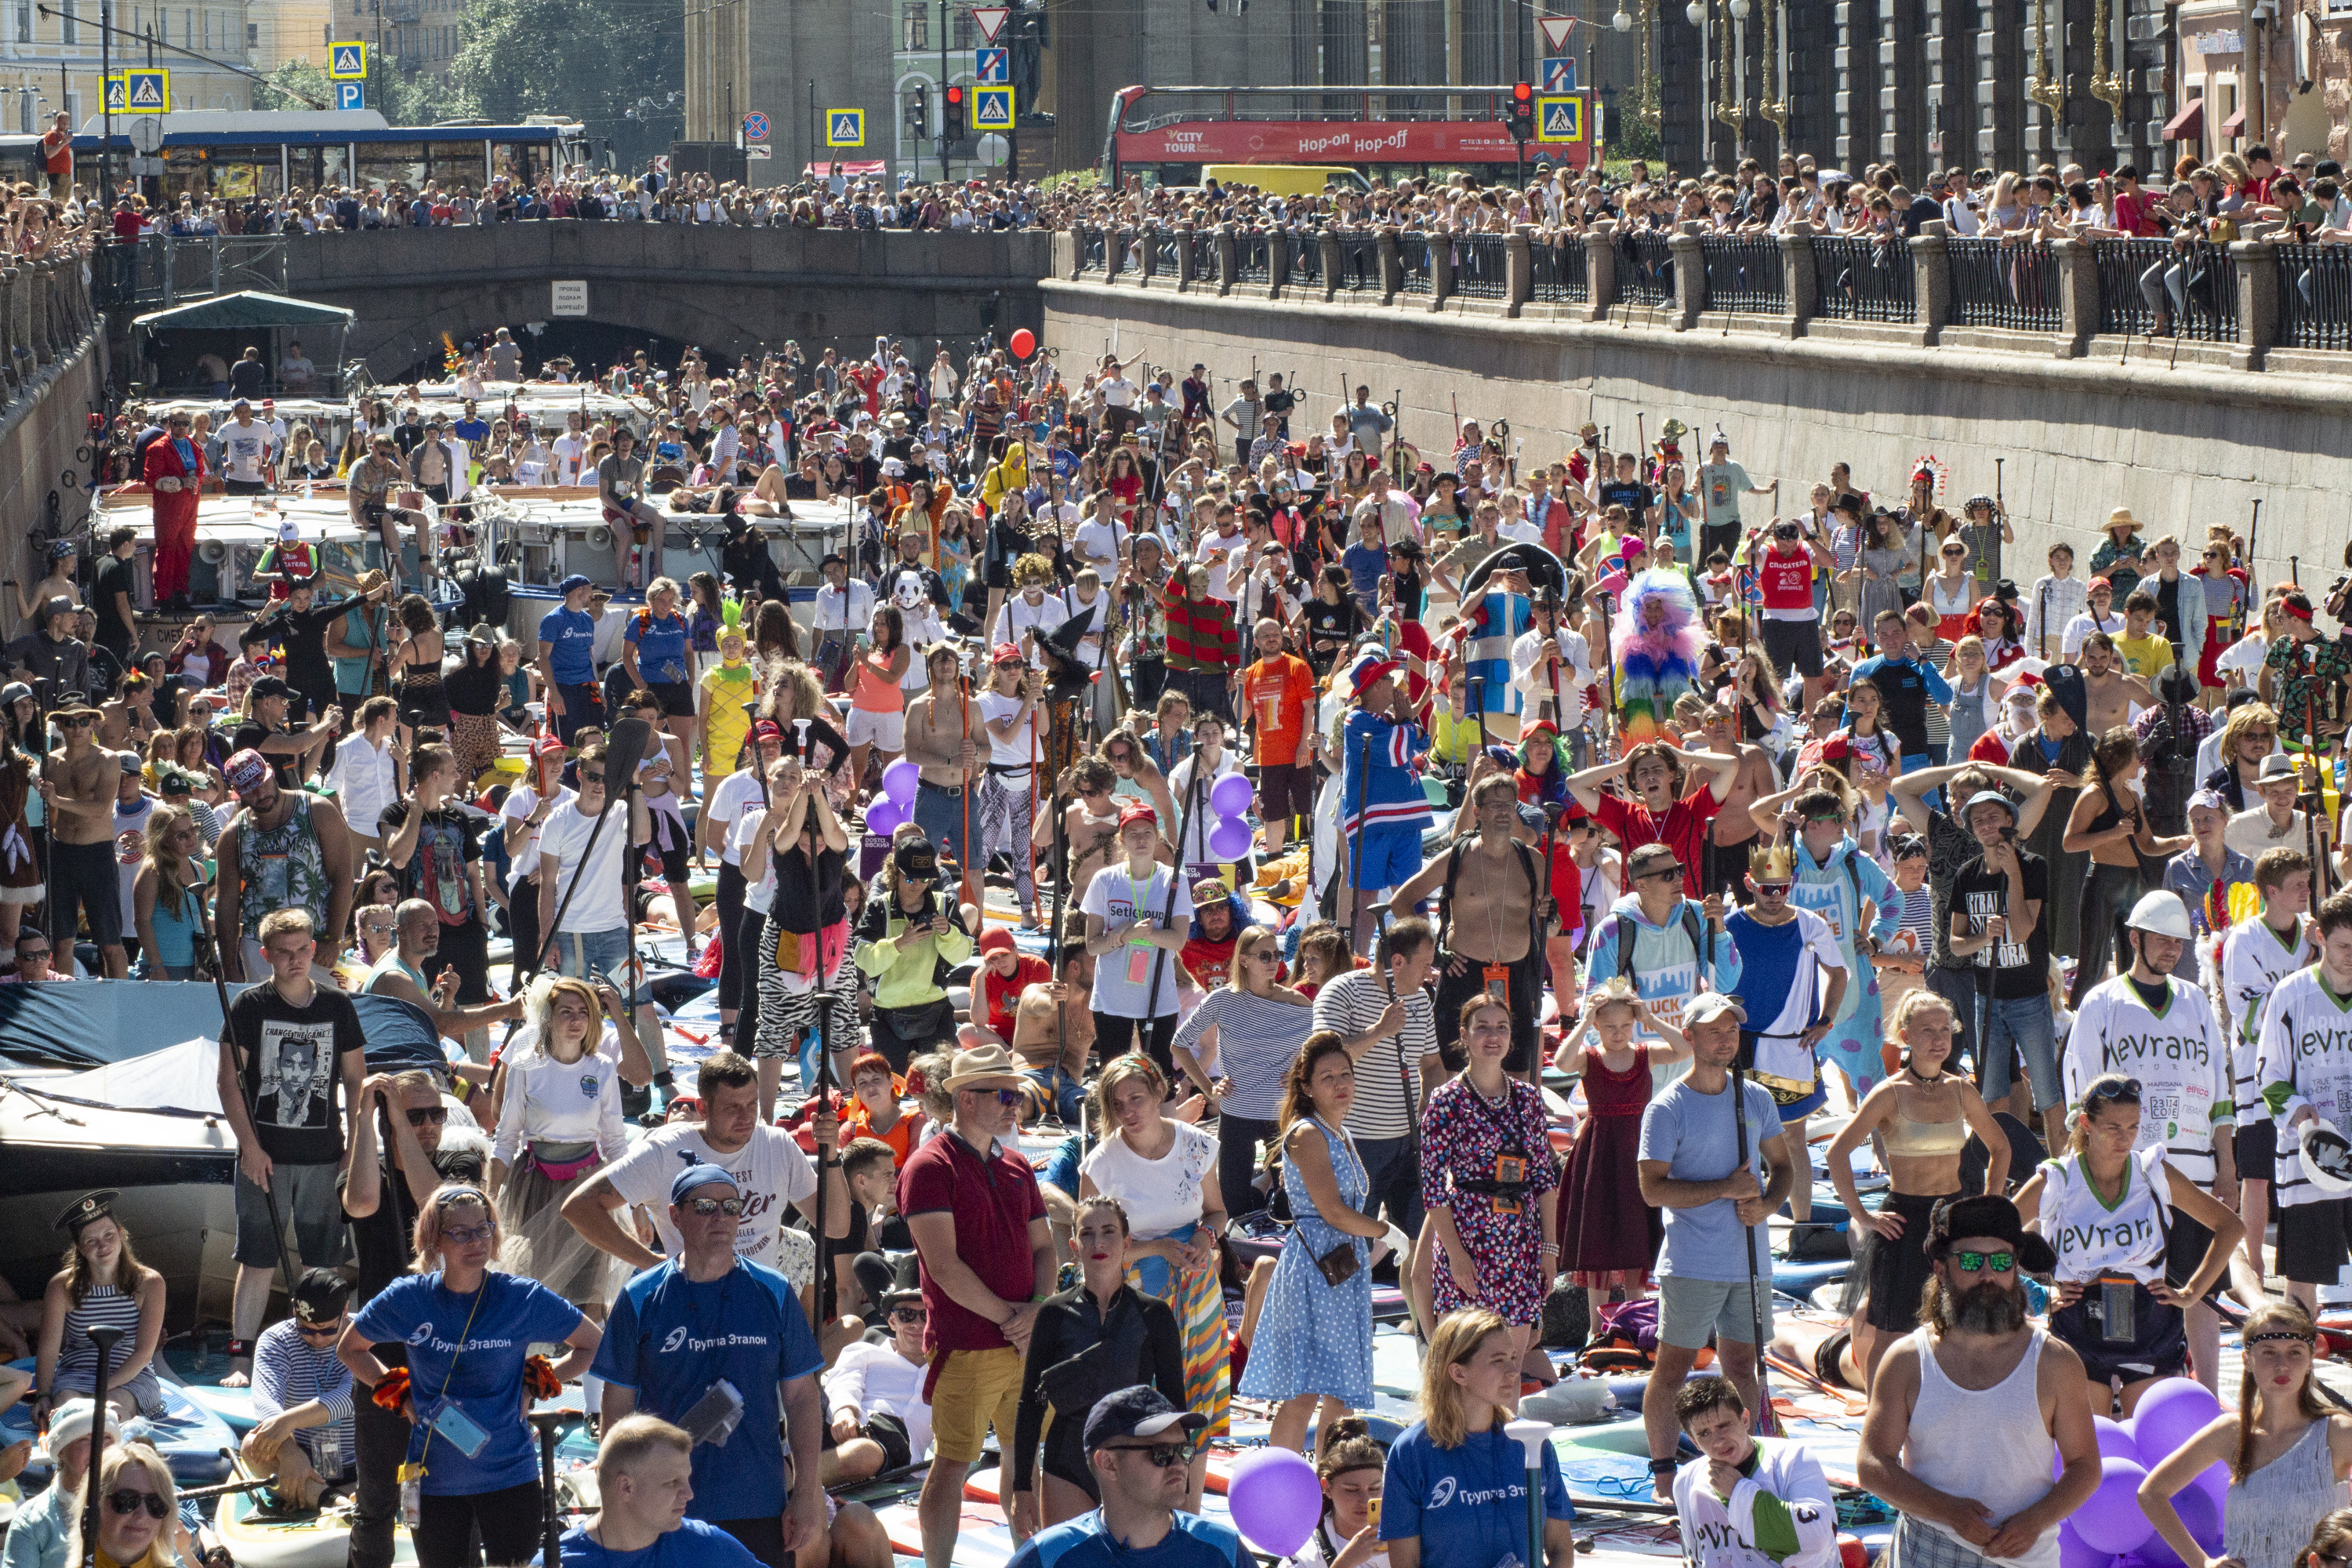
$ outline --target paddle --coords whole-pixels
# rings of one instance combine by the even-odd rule
[[[98,1363],[85,1489],[82,1568],[96,1568],[99,1546],[101,1467],[106,1437],[107,1392],[114,1364],[113,1351],[126,1331],[114,1327],[92,1327],[86,1331],[97,1349]]]

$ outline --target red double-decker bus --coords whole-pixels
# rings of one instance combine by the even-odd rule
[[[1512,87],[1416,85],[1287,87],[1126,87],[1112,98],[1100,169],[1104,181],[1114,185],[1133,175],[1167,185],[1196,185],[1206,165],[1242,163],[1342,165],[1394,177],[1459,167],[1501,172],[1538,160],[1583,167],[1591,151],[1589,135],[1571,142],[1516,142],[1505,126]],[[1580,132],[1591,126],[1589,94],[1559,94],[1580,100],[1574,120]]]

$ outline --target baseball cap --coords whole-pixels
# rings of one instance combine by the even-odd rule
[[[901,874],[928,879],[936,878],[939,865],[937,850],[927,837],[916,837],[896,847],[893,857],[895,866]]]
[[[670,1204],[675,1205],[684,1202],[690,1194],[704,1185],[723,1184],[740,1196],[740,1188],[733,1175],[718,1164],[699,1162],[685,1168],[674,1177],[670,1188]]]
[[[751,726],[751,735],[755,742],[775,741],[781,742],[783,737],[782,726],[772,720],[761,719]]]
[[[249,689],[250,695],[257,698],[278,698],[290,700],[295,693],[291,686],[280,677],[264,676],[253,681]]]
[[[1683,1021],[1686,1025],[1705,1022],[1727,1011],[1744,1024],[1748,1016],[1739,998],[1709,990],[1695,997],[1684,1007]]]
[[[1154,1386],[1139,1384],[1114,1391],[1099,1399],[1089,1411],[1083,1432],[1083,1448],[1089,1453],[1119,1439],[1132,1437],[1154,1438],[1175,1429],[1191,1436],[1205,1428],[1209,1419],[1204,1415],[1177,1408]]]
[[[1156,826],[1158,822],[1156,811],[1150,804],[1140,801],[1129,801],[1118,812],[1118,827],[1122,828],[1131,823],[1139,820],[1150,822]]]
[[[229,758],[223,771],[224,777],[230,789],[241,798],[258,790],[272,774],[270,764],[260,752],[248,748],[238,752]]]
[[[997,952],[1016,952],[1016,944],[1010,931],[1003,927],[991,927],[982,932],[976,944],[976,951],[983,956]]]

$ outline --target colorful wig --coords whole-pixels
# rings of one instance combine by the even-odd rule
[[[1661,737],[1677,697],[1695,689],[1704,637],[1697,617],[1697,603],[1687,577],[1679,571],[1654,568],[1633,577],[1611,637],[1618,673],[1619,729],[1626,747]]]

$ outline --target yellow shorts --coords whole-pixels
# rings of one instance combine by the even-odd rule
[[[1011,1445],[1014,1432],[1024,1364],[1021,1352],[1008,1346],[979,1351],[962,1350],[943,1352],[946,1363],[939,1374],[931,1400],[933,1442],[937,1458],[968,1465],[981,1458],[986,1432],[993,1423],[1002,1447]]]

